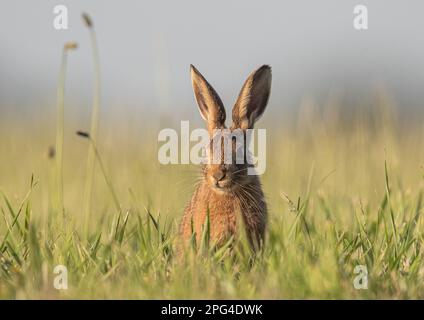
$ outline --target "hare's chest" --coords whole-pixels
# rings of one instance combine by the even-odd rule
[[[222,244],[229,240],[232,236],[236,236],[236,235],[241,224],[241,216],[238,212],[237,204],[230,200],[223,197],[218,199],[211,199],[208,204],[204,209],[205,215],[203,221],[206,221],[207,214],[209,211],[210,229],[210,234],[212,242],[218,244]]]

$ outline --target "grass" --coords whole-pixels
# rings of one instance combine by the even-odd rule
[[[62,50],[62,57],[57,93],[57,107],[56,140],[56,147],[55,151],[56,161],[56,167],[57,193],[58,197],[57,202],[57,209],[64,211],[63,198],[63,151],[64,129],[64,121],[65,99],[65,86],[66,72],[67,60],[68,52],[77,48],[77,44],[72,42],[65,44]]]
[[[9,123],[1,127],[9,133],[10,141],[2,133],[0,177],[0,208],[2,219],[0,226],[0,298],[304,298],[423,298],[424,282],[422,192],[423,131],[419,126],[401,128],[378,111],[379,117],[365,117],[358,111],[348,124],[333,117],[323,118],[322,113],[316,110],[299,113],[297,122],[283,126],[270,124],[267,167],[263,180],[270,213],[269,226],[265,250],[255,258],[251,257],[242,239],[231,253],[228,246],[212,252],[208,240],[209,225],[206,221],[196,259],[193,253],[183,263],[176,260],[177,225],[185,203],[190,197],[197,168],[182,166],[159,166],[156,158],[157,144],[154,136],[132,134],[114,129],[112,125],[106,127],[96,153],[100,162],[93,182],[94,190],[90,226],[86,227],[82,207],[84,172],[80,161],[87,147],[84,139],[69,130],[65,136],[67,155],[64,162],[64,215],[50,203],[54,201],[56,185],[49,183],[54,175],[55,160],[44,156],[49,140],[48,130],[30,141]],[[69,290],[54,290],[54,267],[60,263],[68,268]],[[369,274],[367,291],[354,289],[355,269],[358,265],[366,266]],[[125,144],[117,143],[127,136]]]
[[[82,15],[83,21],[88,29],[89,29],[91,42],[94,67],[94,76],[93,87],[94,89],[92,106],[90,130],[90,136],[93,143],[90,144],[87,159],[86,176],[84,188],[84,197],[83,201],[84,205],[84,212],[87,226],[89,225],[92,200],[93,177],[95,168],[96,153],[95,149],[95,143],[97,140],[99,120],[100,110],[100,83],[101,79],[100,72],[100,63],[99,52],[97,43],[97,39],[92,20],[88,14],[84,13]]]

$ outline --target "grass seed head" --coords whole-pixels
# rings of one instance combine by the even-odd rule
[[[93,23],[91,18],[90,17],[87,13],[83,13],[82,16],[82,18],[87,27],[91,28],[93,27]]]
[[[54,146],[52,145],[51,144],[48,148],[47,155],[49,159],[51,159],[55,158],[56,152],[56,150]]]
[[[70,42],[65,43],[64,48],[66,50],[74,50],[78,48],[78,46],[77,42],[72,41]]]
[[[81,137],[86,138],[90,138],[90,134],[88,132],[82,131],[77,131],[76,134]]]

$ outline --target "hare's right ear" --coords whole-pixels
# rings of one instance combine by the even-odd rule
[[[224,128],[225,126],[226,113],[222,102],[220,98],[216,92],[213,88],[193,65],[190,65],[191,69],[191,75],[192,85],[199,109],[200,113],[202,117],[207,123],[207,127],[210,132],[216,129]]]
[[[262,115],[266,107],[270,95],[272,75],[270,66],[264,65],[252,73],[245,82],[239,95],[236,103],[233,108],[232,114],[233,120],[233,128],[239,128],[243,130],[252,129],[255,123]]]

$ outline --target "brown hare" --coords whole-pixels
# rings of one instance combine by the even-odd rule
[[[209,160],[203,166],[202,173],[203,177],[186,207],[180,226],[180,234],[183,243],[187,245],[194,232],[198,243],[201,236],[205,220],[209,212],[211,243],[217,246],[227,243],[231,237],[235,237],[241,232],[240,228],[244,228],[251,247],[255,250],[263,244],[267,220],[267,208],[260,181],[257,175],[248,175],[247,171],[250,165],[245,162],[239,165],[235,160],[236,146],[232,143],[232,163],[211,161],[212,152],[208,153]],[[232,124],[229,130],[225,130],[223,134],[231,134],[236,129],[246,135],[246,129],[252,129],[257,119],[263,114],[269,98],[271,86],[271,67],[264,65],[249,76],[243,86],[232,111]],[[191,65],[191,77],[193,89],[202,118],[206,121],[207,127],[211,141],[215,129],[225,129],[226,113],[222,101],[216,92],[195,67]],[[220,152],[224,152],[225,148],[221,148]],[[225,156],[221,154],[221,160]]]

